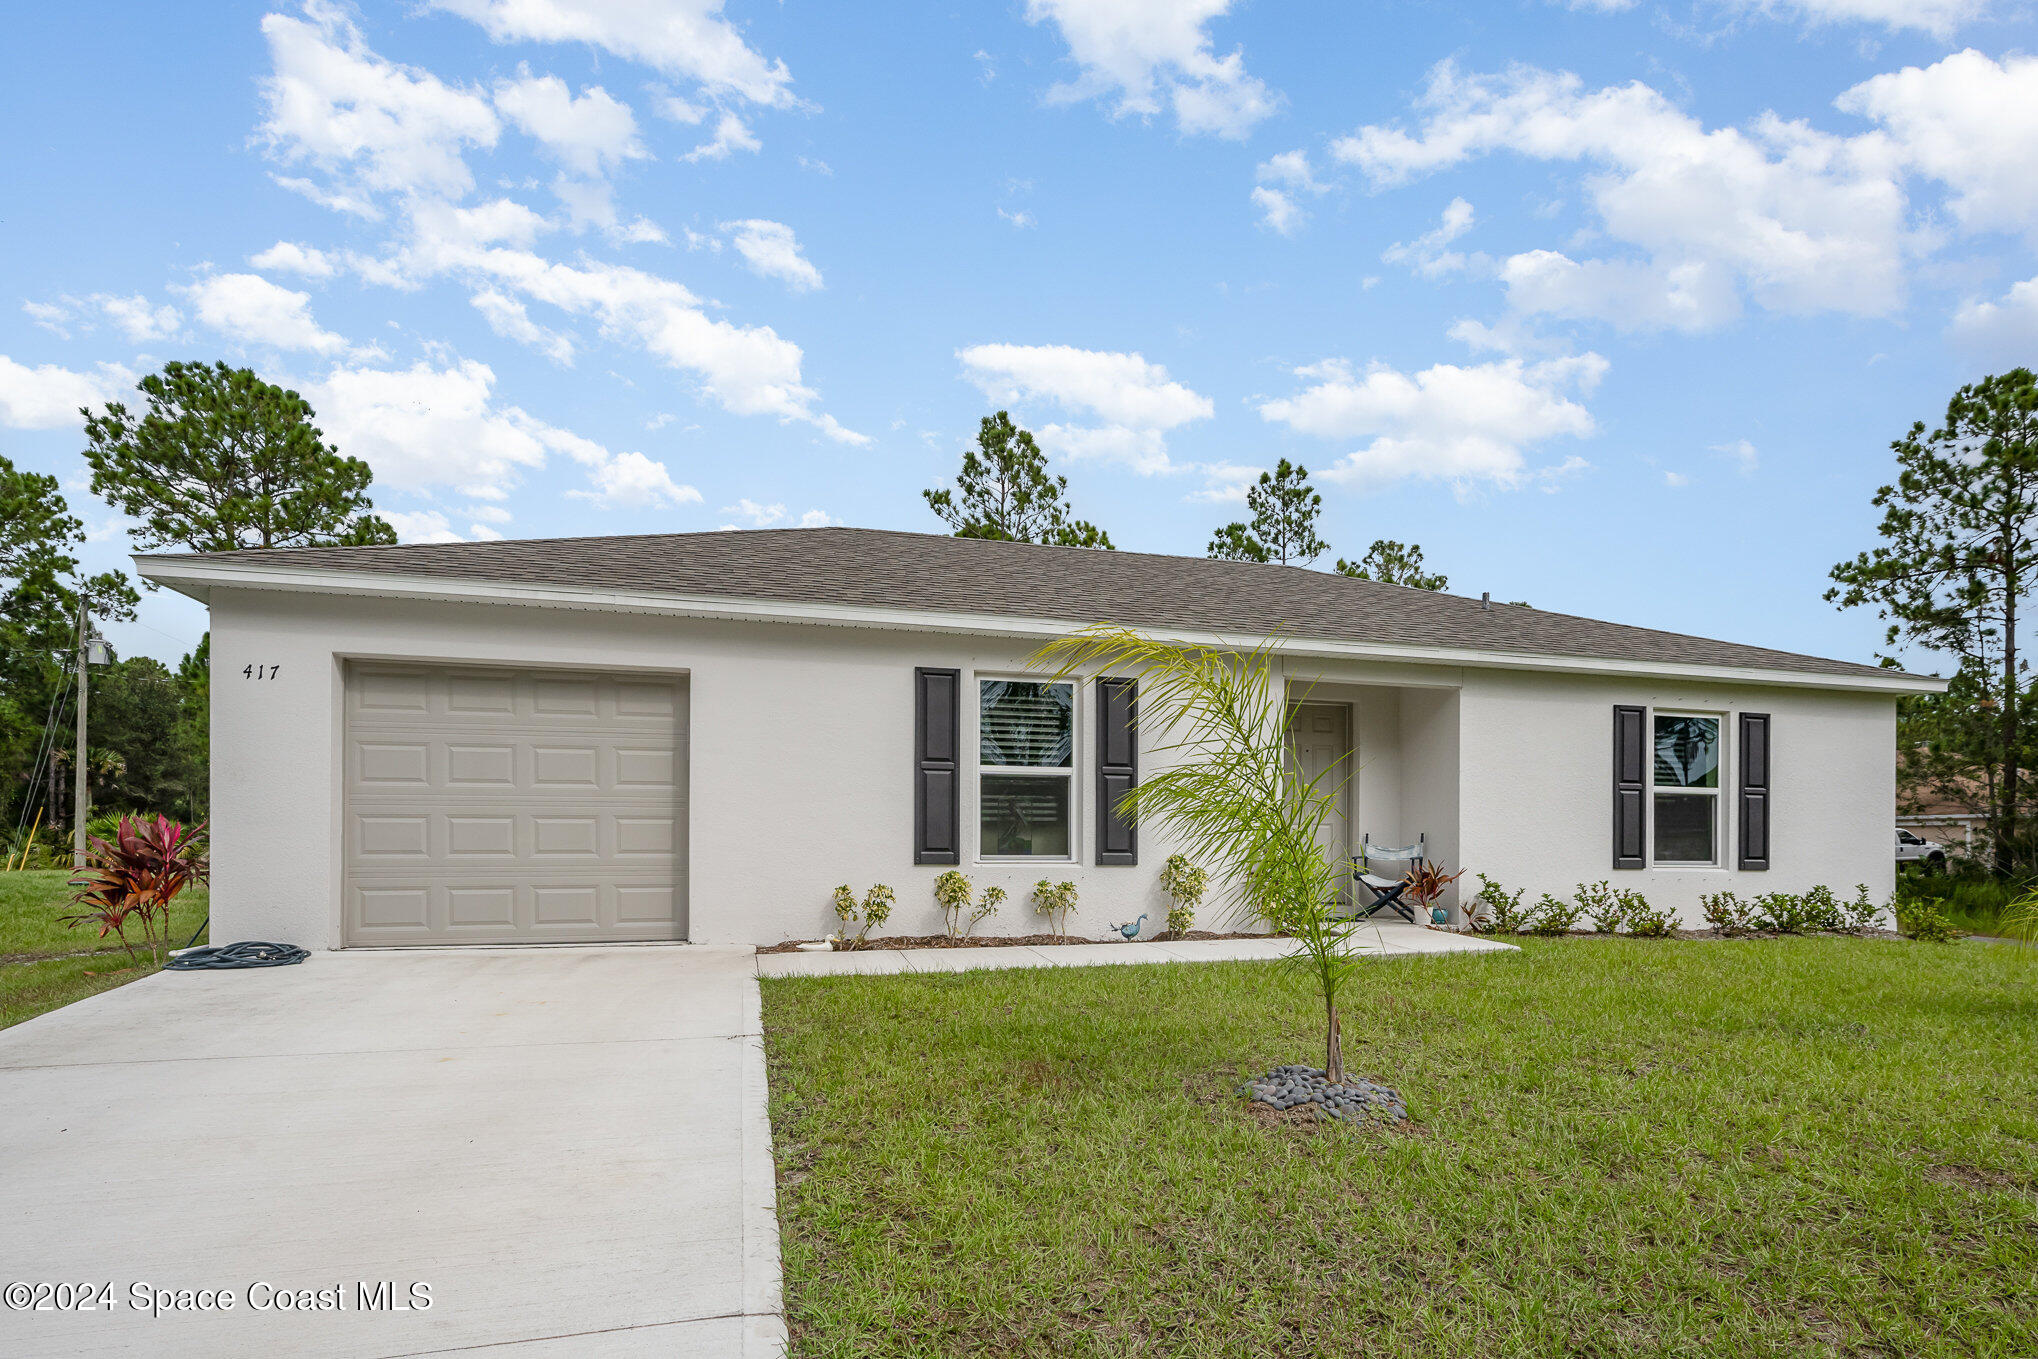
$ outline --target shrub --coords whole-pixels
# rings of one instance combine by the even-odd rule
[[[1429,924],[1432,905],[1449,885],[1465,874],[1462,868],[1456,873],[1445,873],[1440,864],[1432,860],[1423,859],[1411,864],[1405,876],[1406,895],[1415,907],[1424,924]]]
[[[1855,897],[1838,904],[1843,929],[1856,934],[1864,933],[1879,926],[1882,910],[1871,898],[1867,884],[1857,884]]]
[[[1674,911],[1652,907],[1639,892],[1629,889],[1620,889],[1617,893],[1626,926],[1631,935],[1638,937],[1671,937],[1675,932],[1677,919]]]
[[[1609,933],[1617,932],[1626,919],[1625,894],[1612,892],[1609,882],[1603,881],[1592,884],[1579,884],[1574,894],[1578,914],[1590,919],[1596,932]]]
[[[81,910],[62,919],[69,925],[98,924],[100,937],[115,934],[132,955],[133,949],[124,932],[130,922],[140,927],[144,944],[159,964],[168,947],[167,926],[173,901],[191,881],[204,878],[209,867],[202,853],[204,827],[188,828],[159,815],[155,818],[120,818],[115,839],[90,838],[86,865],[71,885],[80,889],[71,899]]]
[[[1008,895],[1005,888],[993,885],[986,888],[969,918],[963,936],[970,937],[979,922],[997,914],[999,907]]]
[[[1833,891],[1824,885],[1819,885],[1808,890],[1802,897],[1803,916],[1808,927],[1820,930],[1837,932],[1844,928],[1843,913]]]
[[[1751,904],[1742,901],[1730,890],[1701,896],[1701,907],[1704,918],[1709,925],[1724,935],[1735,935],[1749,932],[1754,928],[1755,910]]]
[[[1181,854],[1173,854],[1164,864],[1159,882],[1173,903],[1167,914],[1166,929],[1176,935],[1186,934],[1193,927],[1195,912],[1208,888],[1206,871]]]
[[[1752,905],[1758,923],[1779,933],[1795,934],[1804,932],[1811,923],[1811,915],[1806,906],[1805,898],[1795,894],[1783,892],[1771,892],[1756,897]]]
[[[1521,906],[1525,888],[1508,893],[1501,884],[1483,874],[1478,874],[1480,888],[1467,912],[1467,922],[1474,930],[1490,930],[1497,933],[1514,934],[1521,932],[1532,913]]]
[[[850,950],[863,947],[871,929],[882,926],[889,917],[896,898],[893,889],[885,884],[873,884],[859,905],[851,887],[844,883],[835,889],[833,895],[834,908],[846,931],[851,923],[861,922],[855,936],[844,941]]]
[[[934,881],[933,893],[944,914],[944,931],[949,938],[955,938],[960,930],[963,912],[972,904],[973,889],[970,880],[958,870],[951,869],[944,872]]]
[[[1896,921],[1899,932],[1915,941],[1944,943],[1952,941],[1959,934],[1950,920],[1930,901],[1907,901],[1898,903],[1895,908]]]
[[[1032,895],[1035,911],[1047,919],[1051,932],[1057,936],[1066,936],[1066,917],[1075,907],[1077,899],[1077,886],[1069,880],[1056,884],[1043,878],[1034,885]]]
[[[1541,935],[1560,935],[1570,932],[1580,916],[1581,907],[1573,902],[1565,902],[1545,892],[1529,915],[1528,924],[1531,932]]]

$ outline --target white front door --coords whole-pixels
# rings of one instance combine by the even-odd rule
[[[1353,822],[1356,762],[1350,735],[1350,709],[1346,704],[1304,703],[1291,707],[1288,735],[1291,756],[1301,781],[1331,800],[1331,810],[1321,823],[1318,834],[1327,862],[1344,863],[1353,853],[1350,828]]]

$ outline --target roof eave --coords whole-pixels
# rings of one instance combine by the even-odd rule
[[[797,623],[1044,639],[1061,636],[1092,621],[879,606],[830,604],[451,578],[439,576],[250,564],[180,555],[135,555],[134,566],[142,577],[208,604],[214,587],[457,602],[510,604],[740,621]],[[1297,636],[1280,640],[1275,649],[1290,656],[1583,674],[1612,674],[1897,694],[1943,693],[1947,680],[1895,671],[1884,674],[1824,673],[1761,667],[1716,666],[1465,648],[1348,641]],[[1185,644],[1236,647],[1246,639],[1215,631],[1146,628],[1148,633]]]

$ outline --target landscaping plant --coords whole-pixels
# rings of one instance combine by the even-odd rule
[[[1722,891],[1717,893],[1702,895],[1700,899],[1703,917],[1710,926],[1724,935],[1735,935],[1749,932],[1754,928],[1755,912],[1751,904],[1741,901],[1733,891]]]
[[[1618,889],[1615,894],[1618,898],[1623,920],[1629,933],[1637,937],[1665,938],[1674,935],[1677,919],[1674,911],[1651,907],[1642,894],[1632,889]]]
[[[944,932],[950,939],[957,937],[962,927],[963,912],[971,905],[973,890],[969,879],[959,871],[951,869],[943,873],[936,879],[933,889],[934,895],[944,914]]]
[[[1422,859],[1412,864],[1404,876],[1405,895],[1415,907],[1423,923],[1429,923],[1431,907],[1449,885],[1462,877],[1466,870],[1446,874],[1434,860]]]
[[[964,938],[970,937],[980,922],[997,914],[999,907],[1008,895],[1006,889],[1001,886],[987,886],[970,915],[964,930]]]
[[[1505,934],[1518,934],[1525,927],[1531,912],[1521,906],[1525,888],[1508,893],[1501,884],[1483,874],[1477,874],[1481,885],[1467,916],[1467,922],[1473,929]]]
[[[1244,652],[1170,644],[1115,625],[1098,624],[1047,645],[1034,660],[1058,666],[1063,679],[1085,667],[1136,678],[1143,726],[1165,737],[1159,771],[1122,798],[1118,809],[1136,822],[1163,825],[1196,862],[1209,866],[1233,896],[1233,910],[1291,933],[1298,947],[1294,959],[1314,980],[1325,1018],[1325,1073],[1330,1082],[1342,1082],[1344,1073],[1338,1000],[1358,961],[1352,943],[1361,924],[1342,910],[1343,864],[1331,862],[1321,851],[1318,832],[1334,807],[1338,786],[1326,784],[1330,774],[1307,779],[1295,769],[1286,745],[1287,689],[1274,675],[1274,639]]]
[[[1805,898],[1793,893],[1773,892],[1757,896],[1752,903],[1757,922],[1762,926],[1783,934],[1800,934],[1812,925],[1813,917],[1807,907]]]
[[[1839,933],[1844,927],[1843,913],[1833,890],[1822,884],[1806,890],[1801,899],[1804,921],[1808,928]]]
[[[1575,902],[1568,902],[1544,893],[1529,914],[1528,925],[1531,932],[1540,935],[1561,935],[1569,932],[1580,917],[1583,908]]]
[[[168,924],[172,902],[190,884],[205,877],[209,868],[203,853],[204,827],[188,828],[159,815],[153,818],[121,818],[114,839],[90,838],[86,865],[71,885],[80,889],[71,900],[82,909],[63,919],[68,925],[97,924],[100,938],[113,933],[132,956],[133,948],[124,931],[130,923],[136,925],[152,958],[160,965],[169,947]]]
[[[1617,933],[1626,919],[1625,901],[1612,890],[1609,882],[1604,880],[1593,884],[1578,884],[1574,896],[1580,914],[1592,922],[1595,932],[1606,933]]]
[[[1935,905],[1928,901],[1899,902],[1895,908],[1897,928],[1900,933],[1916,941],[1944,943],[1952,942],[1959,934],[1951,922]]]
[[[1166,930],[1179,938],[1193,928],[1195,911],[1207,890],[1207,873],[1184,855],[1178,853],[1170,856],[1164,864],[1160,878],[1161,885],[1173,903],[1167,913]]]
[[[1838,907],[1844,928],[1851,933],[1860,934],[1877,927],[1882,913],[1881,909],[1871,898],[1867,884],[1857,884],[1855,897],[1840,903]]]
[[[843,946],[851,950],[863,947],[871,929],[882,926],[889,917],[895,898],[894,890],[885,884],[873,884],[859,905],[851,887],[845,884],[837,887],[833,895],[835,912],[843,923],[844,933]],[[848,925],[860,923],[854,937],[847,937]]]
[[[1047,919],[1051,932],[1058,937],[1066,937],[1066,917],[1075,907],[1077,899],[1077,886],[1072,880],[1056,883],[1043,879],[1034,884],[1032,895],[1035,911]]]

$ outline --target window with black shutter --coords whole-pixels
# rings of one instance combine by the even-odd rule
[[[1137,827],[1120,811],[1120,802],[1137,783],[1137,709],[1136,682],[1129,678],[1104,677],[1096,680],[1097,704],[1096,784],[1097,792],[1097,865],[1137,865]]]

